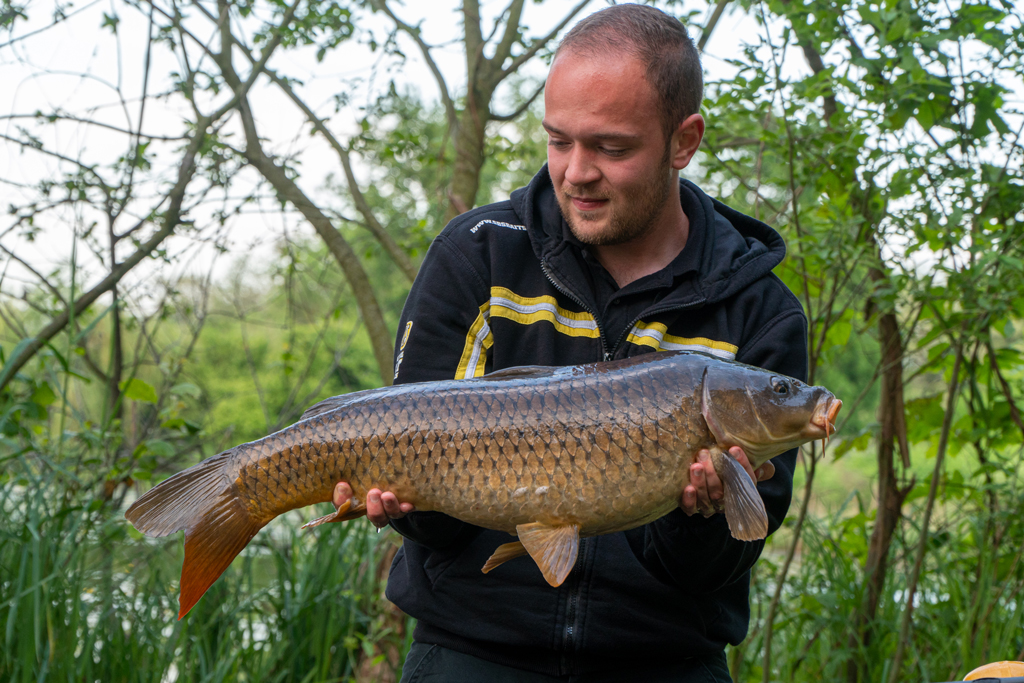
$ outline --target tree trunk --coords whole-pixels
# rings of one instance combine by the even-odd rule
[[[490,98],[472,90],[466,108],[460,113],[454,137],[455,159],[452,183],[449,193],[449,206],[446,217],[446,221],[473,208],[480,185],[481,170],[485,160],[486,123],[489,117],[489,112],[486,104],[480,106],[480,102],[488,102]]]
[[[904,411],[902,370],[904,350],[895,310],[886,310],[879,313],[878,327],[882,353],[882,374],[879,416],[881,427],[877,445],[878,483],[878,499],[876,519],[869,542],[865,570],[864,594],[861,606],[853,620],[853,627],[850,637],[850,658],[847,663],[847,680],[851,683],[867,679],[865,650],[872,639],[875,619],[886,576],[890,548],[894,534],[902,515],[902,505],[913,483],[900,488],[895,463],[896,444],[900,443],[903,458],[907,459],[910,455],[905,452],[906,434]],[[883,270],[872,267],[870,277],[876,284],[886,279]]]
[[[326,215],[309,199],[279,165],[266,156],[254,139],[249,138],[245,154],[248,160],[285,200],[289,202],[306,218],[323,240],[339,264],[352,292],[361,313],[379,369],[382,384],[386,386],[392,384],[393,338],[384,321],[383,314],[367,273],[352,248]],[[247,109],[247,104],[243,103],[242,107]]]
[[[351,246],[320,208],[305,194],[284,168],[267,155],[263,149],[242,81],[232,66],[231,49],[234,40],[231,34],[226,0],[219,0],[218,5],[221,21],[221,51],[215,58],[225,79],[236,95],[235,106],[240,115],[246,143],[244,157],[275,190],[282,199],[292,204],[314,228],[337,261],[351,289],[367,331],[383,385],[392,384],[393,337],[389,331],[369,277]],[[263,71],[265,58],[253,66],[253,74]]]

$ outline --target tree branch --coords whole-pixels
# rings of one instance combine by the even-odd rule
[[[702,31],[701,36],[697,44],[697,49],[702,53],[705,47],[724,12],[726,6],[730,0],[718,0],[713,12],[706,25]]]
[[[499,81],[517,70],[524,63],[534,56],[542,48],[555,38],[558,34],[591,0],[581,0],[563,19],[552,31],[542,38],[536,41],[522,53],[513,59],[509,66],[501,71]]]
[[[365,225],[375,237],[410,282],[415,279],[417,269],[408,255],[391,236],[377,219],[359,186],[353,172],[348,151],[329,130],[323,120],[316,115],[297,95],[288,83],[271,70],[266,70],[267,74],[305,114],[308,120],[319,133],[324,136],[338,155],[343,167],[350,194],[357,209],[364,219]],[[249,52],[244,52],[250,57]]]
[[[480,6],[478,0],[463,0],[462,9],[464,28],[465,51],[467,60],[467,73],[471,74],[475,73],[475,64],[478,60],[483,59],[483,50],[484,44],[480,20]]]
[[[444,105],[449,126],[454,129],[457,125],[457,119],[456,108],[444,78],[439,68],[430,53],[430,48],[421,37],[419,28],[410,26],[396,16],[388,6],[386,0],[371,0],[373,6],[386,14],[395,24],[401,30],[408,35],[415,41],[438,85],[442,101]]]
[[[958,394],[960,369],[963,358],[963,340],[959,340],[951,378],[947,390],[947,405],[941,429],[937,452],[924,515],[921,525],[921,533],[907,591],[906,607],[903,616],[896,650],[890,671],[889,683],[897,683],[900,679],[900,670],[904,651],[908,640],[916,590],[928,542],[928,529],[937,493],[941,470],[947,448]]]
[[[177,141],[189,139],[187,135],[173,136],[152,135],[128,130],[112,125],[89,119],[82,118],[64,114],[45,114],[41,112],[30,114],[11,114],[0,116],[0,120],[27,119],[46,119],[51,122],[58,120],[71,121],[104,128],[115,132],[147,139],[163,141]]]
[[[499,70],[506,60],[511,54],[511,49],[519,35],[519,28],[525,0],[512,0],[503,14],[507,13],[508,17],[506,21],[506,26],[501,39],[495,48],[495,53],[491,61]]]
[[[178,179],[168,196],[171,200],[160,230],[117,266],[99,283],[76,300],[65,311],[54,318],[14,357],[9,360],[0,373],[0,389],[6,387],[17,373],[46,343],[60,332],[69,322],[72,314],[76,317],[80,315],[103,294],[110,290],[133,268],[156,249],[164,239],[170,236],[181,221],[181,208],[185,192],[196,171],[195,159],[206,138],[206,131],[212,120],[204,117],[196,124],[196,131],[179,166]]]
[[[1024,420],[1022,420],[1021,412],[1014,400],[1011,389],[1003,375],[998,364],[995,351],[990,341],[986,341],[986,345],[989,358],[990,366],[998,381],[1002,392],[1008,403],[1011,418],[1014,423],[1021,431],[1024,437]]]
[[[526,111],[529,107],[544,90],[547,81],[543,81],[531,96],[512,112],[506,115],[502,115],[490,113],[489,120],[501,122],[511,121],[519,117],[522,113]]]

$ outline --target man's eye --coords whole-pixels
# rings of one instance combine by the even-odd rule
[[[626,150],[622,149],[602,148],[601,152],[602,151],[605,155],[614,157],[623,155]]]
[[[564,141],[556,140],[548,140],[548,146],[557,148],[562,149],[570,144]]]

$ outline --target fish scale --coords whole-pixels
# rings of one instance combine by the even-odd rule
[[[743,365],[683,351],[565,368],[514,368],[473,380],[433,382],[359,392],[329,399],[309,409],[296,424],[257,441],[236,446],[166,480],[139,498],[125,514],[140,531],[158,537],[184,529],[186,536],[180,615],[184,615],[262,526],[289,510],[331,500],[337,482],[348,482],[353,499],[312,525],[352,519],[365,514],[364,498],[370,489],[388,490],[420,511],[441,511],[465,522],[517,535],[520,541],[499,546],[483,571],[529,553],[551,585],[560,585],[575,563],[579,538],[628,529],[650,522],[676,508],[689,478],[689,466],[703,447],[713,449],[714,465],[725,483],[727,517],[736,537],[763,538],[768,528],[763,506],[748,475],[722,452],[741,443],[755,465],[822,432],[802,425],[832,421],[839,404],[827,391]],[[802,430],[792,443],[765,436],[773,444],[760,454],[757,439],[745,441],[738,434],[766,421],[757,411],[751,387],[776,386],[786,380],[803,396],[794,425]],[[730,410],[719,410],[717,403],[732,403]]]

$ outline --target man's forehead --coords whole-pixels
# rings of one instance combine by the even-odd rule
[[[643,130],[657,114],[657,100],[653,91],[647,83],[640,62],[631,56],[616,54],[591,55],[573,52],[556,58],[549,75],[545,92],[545,115],[543,124],[548,133],[574,135],[582,125],[590,138],[627,140],[641,137]]]

